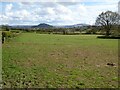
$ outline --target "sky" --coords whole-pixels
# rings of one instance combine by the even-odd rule
[[[118,12],[118,4],[119,0],[63,0],[32,0],[30,1],[26,0],[24,3],[24,0],[20,0],[14,1],[16,0],[11,0],[11,2],[8,0],[2,0],[0,3],[0,25],[37,25],[41,23],[46,23],[52,25],[66,25],[81,24],[88,24],[92,25],[94,24],[97,17],[100,13],[104,12],[109,10],[114,12]]]

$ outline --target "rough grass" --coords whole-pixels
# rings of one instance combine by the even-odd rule
[[[118,40],[108,39],[97,39],[95,35],[49,35],[30,33],[24,33],[17,37],[16,37],[10,41],[3,44],[2,52],[3,72],[3,87],[4,87],[31,88],[38,87],[43,88],[41,87],[48,88],[117,88],[118,86]],[[110,66],[106,64],[108,63],[113,63],[116,65],[114,66]]]

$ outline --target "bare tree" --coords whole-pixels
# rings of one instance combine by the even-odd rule
[[[110,34],[110,33],[112,26],[116,25],[120,25],[120,15],[118,13],[110,11],[105,11],[107,12],[103,12],[97,17],[96,22],[97,27],[98,26],[102,26],[106,31],[106,36],[109,36]]]

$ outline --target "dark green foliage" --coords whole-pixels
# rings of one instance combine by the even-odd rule
[[[20,33],[20,30],[11,30],[12,33]]]

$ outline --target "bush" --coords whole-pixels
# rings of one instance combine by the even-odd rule
[[[14,31],[14,33],[10,31],[2,31],[2,43],[6,42],[5,41],[5,39],[7,39],[17,36],[19,34],[17,30],[16,34]]]
[[[9,31],[3,31],[2,33],[2,37],[3,37],[7,38],[12,37],[12,33]]]
[[[2,43],[6,42],[5,41],[5,39],[12,37],[12,33],[9,31],[2,31]]]

